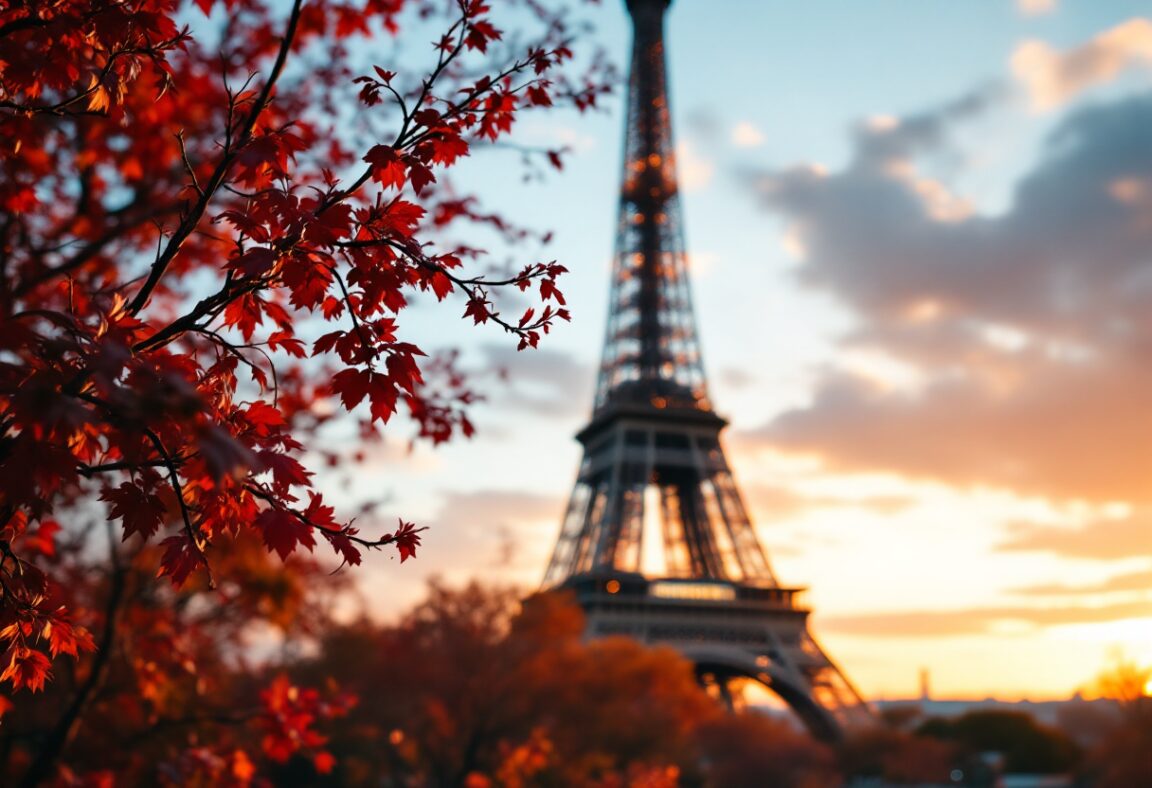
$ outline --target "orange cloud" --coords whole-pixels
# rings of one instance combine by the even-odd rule
[[[1002,550],[1048,552],[1062,557],[1104,560],[1112,560],[1152,555],[1152,510],[1146,507],[1136,510],[1127,518],[1094,520],[1076,527],[1068,527],[1028,524],[1012,525],[1012,535],[998,547]],[[1152,587],[1150,580],[1147,587]]]
[[[791,487],[779,485],[750,483],[744,486],[749,504],[755,511],[763,513],[764,521],[786,521],[800,513],[818,509],[848,509],[856,511],[866,510],[883,515],[895,514],[917,504],[917,499],[912,496],[899,494],[860,496],[806,495]]]
[[[1096,607],[1081,606],[1027,607],[995,607],[937,611],[913,611],[821,618],[820,624],[822,631],[879,637],[941,637],[978,634],[991,634],[1005,629],[1041,627],[1072,624],[1099,623],[1152,616],[1152,601],[1134,600]]]
[[[1034,108],[1038,110],[1049,110],[1062,105],[1089,88],[1111,80],[1127,68],[1137,65],[1152,66],[1152,20],[1137,18],[1127,21],[1097,36],[1081,46],[1064,51],[1058,51],[1045,42],[1032,40],[1021,43],[1011,56],[1011,67],[1014,74],[1027,90]]]
[[[1078,596],[1086,594],[1099,594],[1130,591],[1152,591],[1152,569],[1143,570],[1114,575],[1098,583],[1072,586],[1065,584],[1046,584],[1030,586],[1014,589],[1014,593],[1041,596]]]
[[[987,485],[1054,498],[1084,498],[1104,502],[1119,500],[1152,500],[1152,425],[1146,392],[1152,391],[1152,371],[1126,358],[1081,365],[1061,364],[1036,356],[1000,360],[1009,368],[984,381],[976,360],[956,356],[957,372],[936,367],[933,381],[917,393],[888,390],[850,373],[830,373],[824,378],[809,406],[785,413],[756,435],[777,448],[819,457],[827,469],[835,471],[884,470],[919,479],[940,481],[954,485]],[[965,360],[974,365],[962,371]]]

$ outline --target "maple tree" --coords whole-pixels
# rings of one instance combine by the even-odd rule
[[[524,349],[569,316],[557,280],[565,269],[556,262],[534,262],[502,274],[484,267],[483,252],[448,236],[479,225],[523,241],[529,234],[448,183],[444,172],[474,150],[509,133],[519,112],[562,105],[592,106],[613,77],[598,59],[577,77],[565,73],[572,59],[566,15],[542,0],[503,0],[496,12],[481,0],[16,0],[0,7],[0,684],[24,692],[44,690],[68,659],[72,697],[29,768],[28,782],[45,777],[116,663],[134,582],[158,573],[169,578],[173,604],[194,589],[227,605],[231,557],[259,548],[284,561],[326,543],[342,564],[360,564],[364,551],[394,547],[402,561],[414,555],[422,530],[411,522],[365,534],[315,488],[308,457],[326,457],[314,436],[340,410],[349,411],[367,440],[403,410],[419,438],[438,443],[473,430],[465,410],[477,397],[449,356],[430,357],[405,334],[403,318],[416,293],[455,303],[467,322],[503,328]],[[265,702],[266,719],[317,716],[284,711],[305,696],[274,684]],[[534,296],[537,303],[508,315],[496,295],[503,289]],[[81,524],[103,519],[115,526],[106,548]],[[398,44],[427,31],[433,42],[425,59]],[[105,579],[93,586],[67,580],[98,565]],[[378,62],[380,41],[393,41],[393,62]],[[286,745],[270,733],[263,749],[283,756]],[[496,18],[510,7],[515,36]],[[560,165],[559,151],[541,151],[545,160]],[[308,736],[281,737],[299,749]]]
[[[842,770],[851,778],[880,781],[895,784],[923,784],[946,783],[961,760],[956,743],[927,736],[920,736],[901,725],[889,715],[884,715],[881,723],[852,731],[840,746],[838,754]],[[911,711],[908,722],[920,720],[919,709]]]
[[[478,788],[525,786],[575,786],[671,788],[678,786],[814,788],[845,784],[834,751],[795,727],[752,711],[732,713],[698,684],[694,664],[668,646],[648,647],[628,637],[585,638],[585,616],[571,593],[550,591],[519,601],[515,591],[472,583],[456,589],[433,581],[424,600],[392,625],[363,620],[327,629],[317,653],[288,670],[303,685],[334,676],[362,701],[330,725],[334,769],[324,776],[308,771],[302,755],[271,774],[279,785],[427,785]]]
[[[473,584],[457,589],[433,582],[426,598],[393,626],[363,621],[331,629],[321,640],[320,653],[291,672],[305,685],[336,674],[362,703],[332,725],[332,747],[337,767],[324,780],[306,776],[298,784],[484,786],[566,785],[595,786],[690,786],[689,774],[697,771],[694,734],[698,726],[723,714],[721,707],[697,685],[692,664],[668,647],[650,649],[626,637],[584,640],[584,616],[572,596],[560,593],[540,594],[520,604],[514,591]],[[291,785],[302,770],[286,769],[276,780]]]
[[[181,589],[154,579],[162,548],[156,545],[119,557],[110,568],[87,556],[83,538],[61,538],[57,555],[59,576],[69,589],[69,602],[83,609],[102,643],[110,631],[117,633],[110,646],[79,660],[60,660],[56,676],[31,698],[27,691],[16,695],[0,726],[0,785],[31,785],[55,775],[57,782],[87,784],[246,784],[278,762],[294,757],[307,758],[316,770],[333,768],[323,728],[355,705],[353,696],[326,681],[310,688],[288,680],[277,660],[253,658],[253,648],[270,640],[287,645],[298,644],[325,631],[333,606],[348,593],[349,575],[335,573],[308,554],[292,556],[286,565],[252,534],[240,536],[214,563],[221,581],[210,590],[203,575],[191,578]]]

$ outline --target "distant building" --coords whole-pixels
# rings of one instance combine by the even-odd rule
[[[925,719],[932,717],[952,718],[977,710],[989,710],[1012,711],[1027,713],[1040,723],[1051,726],[1063,727],[1068,717],[1078,712],[1083,712],[1099,718],[1107,718],[1118,714],[1119,708],[1115,701],[1108,699],[1098,699],[1088,700],[1077,694],[1066,700],[1036,701],[1025,700],[1007,701],[989,697],[981,699],[932,699],[929,694],[924,671],[921,671],[921,697],[917,699],[893,699],[872,701],[873,707],[882,712],[889,709],[918,710],[918,717]]]

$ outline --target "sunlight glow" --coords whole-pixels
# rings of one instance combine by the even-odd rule
[[[1138,204],[1149,194],[1147,184],[1143,179],[1132,177],[1114,179],[1108,186],[1109,193],[1116,201],[1129,205]]]
[[[925,323],[930,322],[940,317],[944,311],[944,305],[936,299],[926,298],[917,301],[909,305],[904,311],[903,315],[905,320],[912,323]]]
[[[924,373],[914,366],[889,355],[865,349],[847,351],[843,354],[844,365],[848,370],[883,390],[904,389],[914,390],[924,383]]]
[[[884,114],[882,115],[873,115],[866,120],[865,125],[868,130],[879,133],[891,131],[899,127],[900,123],[899,118],[891,115]]]
[[[998,349],[1010,352],[1017,352],[1027,347],[1030,343],[1028,335],[1024,332],[1011,326],[992,324],[985,324],[981,329],[981,337],[988,344]]]
[[[781,249],[793,260],[798,262],[804,260],[807,254],[807,249],[799,228],[795,226],[790,226],[781,234],[780,241]]]
[[[737,147],[748,148],[760,146],[765,142],[765,135],[751,123],[746,121],[742,121],[733,128],[732,135],[732,141]]]
[[[1052,633],[1065,638],[1113,645],[1122,645],[1137,663],[1152,662],[1152,617],[1100,622],[1051,626]],[[1152,614],[1152,600],[1147,605]]]

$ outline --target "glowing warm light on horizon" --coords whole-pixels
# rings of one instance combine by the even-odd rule
[[[1125,644],[1126,649],[1138,663],[1152,662],[1152,618],[1129,618],[1119,620],[1072,624],[1056,625],[1051,627],[1054,634],[1073,639],[1116,646],[1120,644]],[[1152,601],[1148,601],[1148,608],[1152,612]]]

